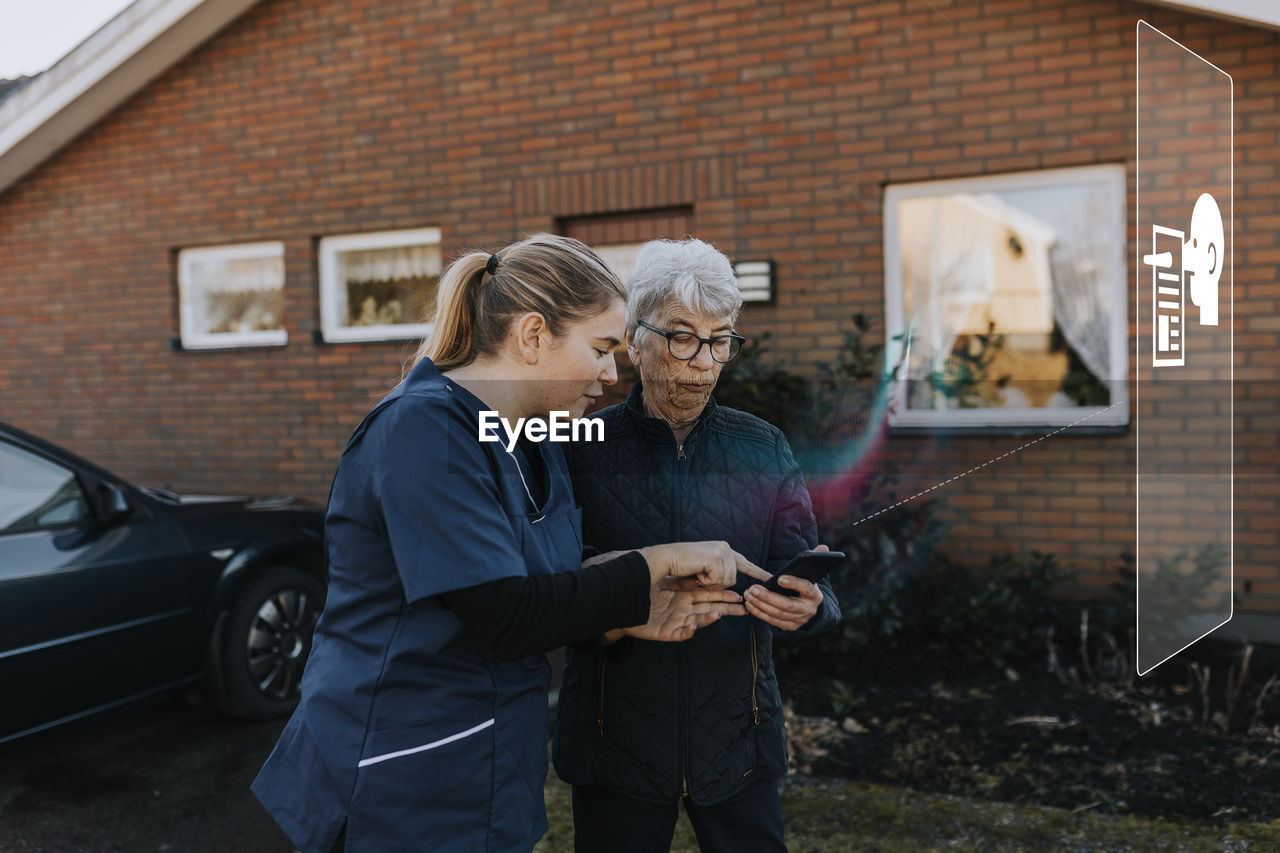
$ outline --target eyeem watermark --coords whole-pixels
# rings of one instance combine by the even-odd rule
[[[479,442],[502,442],[506,451],[511,453],[522,434],[530,441],[537,443],[544,441],[561,442],[604,441],[604,425],[602,420],[594,418],[572,418],[569,411],[552,411],[546,419],[534,417],[517,419],[514,425],[507,419],[500,416],[496,411],[486,410],[479,413],[478,436]],[[496,433],[499,425],[506,436],[506,442]]]

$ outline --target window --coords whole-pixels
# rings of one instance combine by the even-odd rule
[[[442,265],[439,228],[418,229],[333,236],[321,239],[319,249],[321,323],[324,340],[330,342],[397,340],[424,337],[431,327],[427,320],[434,306]]]
[[[679,240],[689,235],[693,227],[693,214],[689,207],[570,218],[561,220],[559,224],[560,232],[588,244],[625,285],[633,272],[636,253],[642,244],[653,239],[665,238]]]
[[[1113,425],[1128,423],[1125,175],[1123,165],[1109,165],[889,186],[885,200],[886,317],[892,362],[899,366],[890,424],[902,427],[975,427]]]
[[[186,349],[219,348],[249,346],[281,346],[287,344],[287,333],[283,326],[284,284],[283,244],[279,242],[260,243],[186,249],[179,252],[179,288],[181,344]]]
[[[81,486],[72,471],[27,451],[0,441],[0,535],[53,526],[77,523],[89,517],[90,511]]]
[[[644,243],[654,239],[682,240],[692,235],[694,228],[692,208],[681,207],[660,210],[562,219],[559,224],[560,232],[588,244],[625,285],[631,277],[637,252]],[[771,260],[759,261],[739,261],[733,265],[744,303],[768,303],[773,301],[774,266]]]
[[[633,271],[636,254],[644,241],[643,242],[597,245],[592,247],[595,252],[625,285],[629,280]]]

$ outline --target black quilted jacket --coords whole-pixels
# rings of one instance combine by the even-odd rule
[[[682,644],[625,640],[603,649],[592,643],[567,649],[553,752],[559,777],[573,784],[594,784],[641,799],[671,803],[684,794],[701,804],[714,804],[732,795],[753,777],[786,775],[786,741],[781,702],[771,656],[773,627],[749,616],[723,618]],[[710,403],[680,447],[666,422],[644,415],[638,382],[625,403],[603,409],[604,441],[565,445],[577,501],[583,508],[583,541],[601,551],[631,549],[658,543],[722,539],[753,562],[773,571],[816,542],[816,527],[807,490],[781,431],[754,416]],[[822,609],[798,634],[828,631],[840,621],[840,608],[824,580]]]

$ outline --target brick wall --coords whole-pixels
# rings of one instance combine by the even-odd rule
[[[838,347],[854,311],[883,316],[882,186],[886,183],[1103,162],[1126,162],[1133,190],[1134,23],[1141,17],[1232,73],[1236,80],[1237,586],[1245,610],[1280,611],[1277,365],[1280,361],[1280,174],[1280,34],[1131,2],[1062,0],[906,0],[761,4],[756,0],[628,0],[616,3],[389,0],[264,0],[0,197],[0,417],[58,441],[131,478],[187,490],[290,491],[323,500],[343,440],[374,399],[397,380],[413,344],[317,345],[316,240],[326,234],[435,225],[442,228],[446,256],[472,246],[492,248],[564,218],[691,205],[697,233],[737,257],[776,260],[777,305],[747,307],[742,326],[749,333],[772,329],[778,354],[802,368]],[[946,546],[962,560],[1036,547],[1060,554],[1079,569],[1081,586],[1103,586],[1132,534],[1132,437],[1063,434],[949,485],[945,497],[970,515]],[[287,348],[175,353],[177,248],[268,239],[285,242]],[[921,489],[1016,447],[1029,437],[957,436],[891,439],[884,463]]]

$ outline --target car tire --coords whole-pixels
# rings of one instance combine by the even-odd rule
[[[310,651],[315,625],[323,606],[324,588],[320,580],[311,574],[290,566],[273,566],[261,571],[239,591],[227,613],[222,632],[220,654],[222,707],[229,714],[256,719],[276,718],[289,713],[298,703],[302,670]]]

